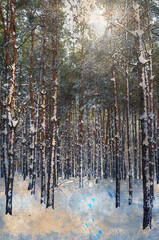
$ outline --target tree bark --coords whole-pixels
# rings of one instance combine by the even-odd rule
[[[29,174],[31,181],[29,184],[28,189],[29,190],[31,190],[31,194],[35,194],[35,184],[36,178],[35,167],[36,163],[35,154],[35,105],[33,87],[33,72],[34,54],[34,29],[32,25],[31,34],[31,49],[30,64],[29,81],[29,90],[31,105],[31,112],[30,129],[31,138],[30,151],[30,159],[29,170]]]
[[[57,136],[57,121],[58,121],[57,117],[58,97],[58,68],[57,49],[57,2],[56,0],[52,0],[52,24],[53,28],[52,39],[52,54],[53,58],[52,73],[52,85],[53,83],[52,90],[52,97],[53,105],[51,123],[52,121],[51,127],[52,125],[52,131],[51,150],[51,155],[49,163],[48,174],[47,196],[47,203],[46,207],[52,206],[53,210],[54,208],[54,190],[56,183],[56,171],[55,167],[56,163],[56,150],[57,142],[56,144]]]
[[[126,86],[127,92],[126,96],[127,110],[127,143],[128,155],[129,171],[129,199],[128,201],[130,206],[132,203],[132,166],[130,152],[130,122],[129,107],[129,86],[128,71],[128,65],[126,68],[126,84],[127,88]]]
[[[8,95],[7,108],[7,119],[10,130],[9,143],[8,162],[8,177],[7,181],[6,198],[6,214],[8,214],[12,215],[12,202],[13,192],[14,170],[14,159],[15,139],[15,129],[17,125],[18,121],[13,119],[13,117],[16,118],[15,110],[14,110],[12,105],[15,92],[16,74],[17,53],[16,43],[15,26],[15,4],[14,0],[11,0],[10,3],[11,16],[10,23],[10,32],[12,40],[12,44],[13,56],[11,73],[10,86]],[[13,110],[14,112],[14,117],[13,114]]]
[[[117,92],[116,79],[114,70],[114,66],[113,64],[112,71],[112,76],[113,86],[114,84],[113,89],[114,89],[113,94],[114,113],[114,119],[115,135],[115,152],[116,168],[116,208],[120,207],[120,186],[119,169],[119,140],[118,123],[118,119],[117,102]]]
[[[42,140],[42,144],[41,165],[41,203],[45,203],[46,191],[46,182],[47,170],[46,151],[46,142],[45,138],[46,132],[46,91],[45,87],[46,79],[46,1],[44,0],[43,1],[44,20],[43,25],[44,23],[43,30],[43,56],[42,75],[42,82],[41,86],[42,90],[41,92],[42,96],[42,107],[41,105],[42,111],[42,124],[41,122],[42,130],[41,136]]]

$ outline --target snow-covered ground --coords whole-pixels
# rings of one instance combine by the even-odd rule
[[[153,213],[152,229],[142,230],[143,203],[142,188],[142,183],[140,182],[134,183],[133,202],[132,206],[128,206],[128,186],[126,182],[121,182],[121,207],[117,209],[115,207],[115,182],[108,180],[102,180],[99,184],[94,184],[93,181],[88,182],[85,180],[83,189],[78,189],[78,179],[61,180],[58,188],[55,192],[55,209],[46,209],[45,206],[40,204],[40,189],[37,185],[35,197],[27,190],[28,185],[28,181],[23,182],[22,177],[15,176],[13,203],[13,216],[4,215],[5,209],[5,199],[3,181],[1,178],[0,187],[0,239],[3,240],[59,240],[65,239],[70,240],[74,239],[85,240],[95,240],[99,239],[108,240],[134,240],[159,240],[159,186],[155,185],[155,199]]]

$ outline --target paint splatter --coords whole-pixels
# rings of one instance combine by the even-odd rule
[[[93,208],[91,204],[89,204],[87,205],[91,208]]]

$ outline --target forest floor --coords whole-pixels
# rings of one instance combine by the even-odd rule
[[[153,213],[152,229],[142,230],[143,204],[142,184],[141,181],[134,183],[133,202],[132,206],[128,206],[128,187],[127,182],[121,181],[121,207],[117,209],[115,207],[115,182],[108,180],[103,180],[99,183],[95,184],[91,181],[84,180],[84,189],[78,189],[78,179],[60,180],[58,189],[55,190],[55,209],[53,210],[50,208],[46,209],[45,206],[40,204],[40,180],[38,180],[39,186],[36,187],[36,193],[33,197],[27,189],[28,185],[28,181],[23,181],[22,178],[16,175],[14,184],[13,207],[13,216],[5,215],[5,205],[4,184],[2,178],[0,181],[0,240],[60,240],[65,239],[70,240],[74,239],[85,240],[95,240],[99,239],[104,240],[152,240],[159,240],[159,185],[155,185],[155,197]]]

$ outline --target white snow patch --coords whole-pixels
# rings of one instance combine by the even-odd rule
[[[150,60],[145,59],[142,54],[141,56],[140,54],[139,58],[139,62],[143,64],[145,64]]]

